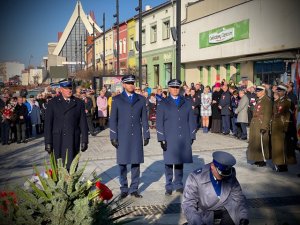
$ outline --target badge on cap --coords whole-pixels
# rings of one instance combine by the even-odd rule
[[[59,83],[58,83],[60,87],[65,88],[72,88],[72,82],[66,79],[59,81]]]
[[[168,87],[180,87],[182,83],[180,80],[176,79],[173,79],[168,82]]]
[[[135,82],[135,76],[133,75],[126,75],[122,77],[122,83],[130,83]]]
[[[221,151],[217,151],[212,154],[213,158],[213,164],[214,164],[219,175],[224,177],[231,176],[232,172],[232,168],[236,163],[236,159],[229,153]]]

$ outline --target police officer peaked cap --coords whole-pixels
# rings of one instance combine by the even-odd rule
[[[123,82],[121,83],[130,83],[135,82],[136,79],[134,75],[125,75],[126,76],[123,76],[121,81]]]
[[[213,158],[213,162],[216,168],[219,175],[224,176],[230,176],[232,173],[232,167],[236,164],[236,160],[233,155],[232,155],[229,153],[221,151],[217,151],[212,154]]]
[[[66,79],[62,79],[64,80],[59,81],[59,83],[58,83],[60,87],[65,88],[72,88],[72,82]]]
[[[168,82],[168,87],[180,87],[182,83],[180,80],[176,79],[173,79]]]
[[[259,92],[265,90],[265,87],[263,86],[257,86],[256,88],[256,92]]]
[[[282,91],[287,91],[287,87],[283,85],[279,85],[277,88],[277,90]]]

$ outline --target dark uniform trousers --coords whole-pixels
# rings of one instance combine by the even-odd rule
[[[131,164],[131,183],[129,192],[128,189],[127,170],[127,164],[119,164],[120,173],[120,185],[121,185],[120,189],[122,193],[132,193],[138,191],[138,189],[140,178],[140,164]]]
[[[222,129],[223,133],[228,134],[230,133],[230,115],[222,115]]]
[[[175,191],[176,190],[183,188],[183,181],[182,183],[183,175],[183,164],[165,164],[165,171],[166,183],[165,187],[167,191],[172,191],[174,187]],[[173,168],[174,170],[174,181],[172,186],[173,176]]]

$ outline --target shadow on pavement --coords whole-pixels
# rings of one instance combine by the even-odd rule
[[[142,192],[146,190],[151,184],[160,180],[164,173],[164,165],[163,160],[159,160],[154,162],[150,165],[142,172],[140,180],[140,184],[142,184],[139,189],[140,192]]]

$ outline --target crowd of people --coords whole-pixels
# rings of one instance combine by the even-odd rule
[[[230,134],[235,137],[243,140],[247,140],[247,127],[250,123],[253,116],[253,111],[257,100],[256,87],[252,82],[245,78],[237,85],[231,79],[228,83],[224,80],[215,83],[212,87],[208,86],[203,86],[200,82],[189,86],[184,81],[180,91],[180,95],[191,101],[195,117],[195,121],[198,129],[202,128],[203,133],[218,133],[226,135]],[[0,104],[1,122],[1,140],[3,146],[14,142],[20,143],[25,142],[43,133],[45,111],[47,107],[47,102],[55,96],[59,95],[59,89],[48,87],[44,92],[40,93],[36,96],[30,95],[29,97],[26,90],[21,90],[19,96],[4,88],[1,92]],[[74,96],[84,101],[90,135],[96,135],[96,131],[103,130],[107,126],[112,104],[112,98],[121,93],[120,91],[112,92],[105,86],[98,92],[90,88],[84,88],[77,86]],[[168,94],[161,86],[150,88],[147,83],[142,90],[137,86],[134,92],[141,95],[146,98],[146,106],[150,129],[156,129],[156,117],[157,103],[163,99],[167,98]],[[294,93],[294,84],[290,82],[284,86],[287,86],[287,96],[291,101],[291,119],[295,118],[297,107],[297,97]],[[273,103],[277,100],[277,85],[262,84],[265,88],[266,93]]]

